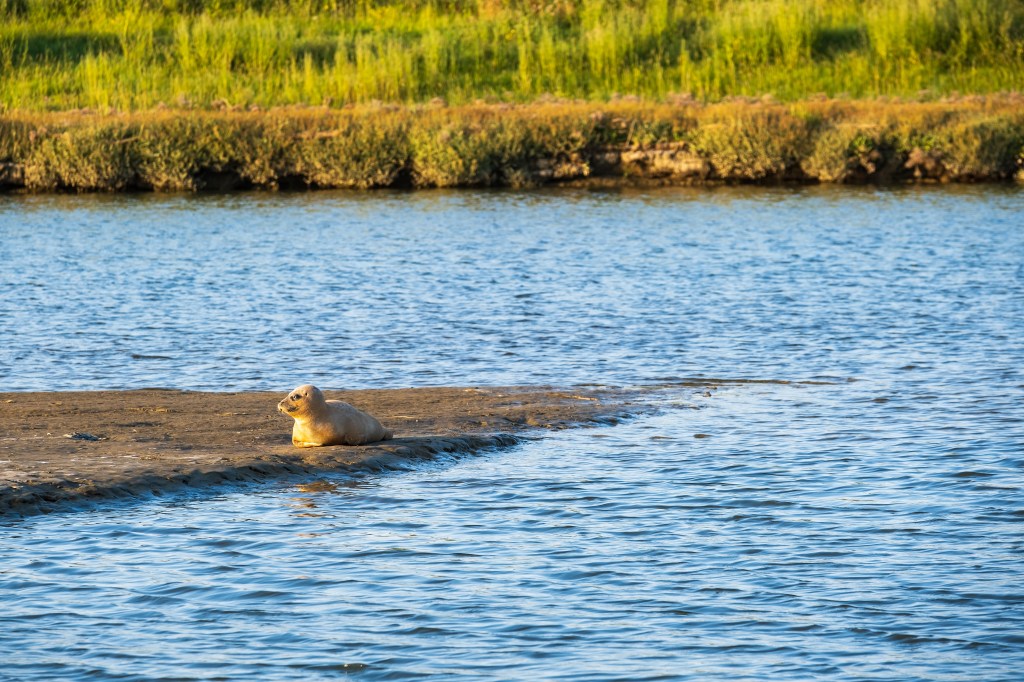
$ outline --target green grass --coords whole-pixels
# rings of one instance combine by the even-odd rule
[[[158,107],[191,108],[370,103],[421,103],[440,97],[451,103],[534,101],[544,95],[601,102],[624,94],[662,102],[684,94],[709,103],[730,96],[772,96],[788,102],[818,93],[855,98],[893,96],[929,99],[951,94],[1024,91],[1024,2],[1015,0],[405,0],[0,0],[0,107],[12,110],[114,109],[133,112]]]
[[[308,0],[0,0],[0,185],[31,190],[191,190],[227,181],[254,187],[333,187],[529,185],[601,175],[671,182],[871,182],[1000,180],[1024,174],[1024,3],[1020,0]]]

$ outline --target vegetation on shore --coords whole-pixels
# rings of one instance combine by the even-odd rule
[[[0,108],[11,110],[65,110],[84,107],[137,112],[161,105],[173,107],[312,105],[362,103],[424,103],[437,96],[452,104],[534,101],[546,93],[559,98],[605,101],[617,93],[661,102],[680,92],[709,103],[727,96],[764,96],[790,102],[818,93],[855,98],[936,96],[1024,90],[1024,2],[1013,0],[553,0],[0,0]]]
[[[1020,176],[1024,157],[1024,96],[978,96],[943,102],[811,100],[786,104],[755,100],[704,105],[656,104],[638,101],[447,106],[370,106],[336,110],[323,107],[285,108],[262,112],[154,111],[131,114],[59,113],[17,113],[0,116],[0,186],[33,190],[112,191],[138,189],[165,191],[243,187],[374,187],[525,186],[607,177],[679,184],[714,182],[872,182],[997,180]]]
[[[236,187],[524,186],[607,177],[671,183],[804,181],[867,182],[999,180],[1020,175],[1024,146],[1024,77],[1024,3],[1016,0],[399,0],[0,0],[0,188],[39,191],[185,190]]]

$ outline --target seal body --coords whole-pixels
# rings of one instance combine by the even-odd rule
[[[295,419],[291,442],[298,447],[312,447],[334,445],[359,445],[393,438],[393,432],[384,428],[377,419],[342,401],[326,400],[318,388],[307,384],[296,388],[278,404],[278,410]]]

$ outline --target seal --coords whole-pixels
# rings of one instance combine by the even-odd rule
[[[278,403],[278,411],[294,418],[292,442],[296,447],[312,447],[334,445],[360,445],[393,438],[393,431],[384,428],[378,420],[347,403],[335,400],[325,400],[322,392],[314,386],[308,384],[297,387]]]

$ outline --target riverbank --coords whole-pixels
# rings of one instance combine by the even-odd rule
[[[47,512],[71,502],[159,495],[177,489],[331,472],[355,473],[395,468],[444,453],[465,453],[513,445],[530,430],[559,429],[585,424],[612,423],[639,410],[627,392],[609,389],[506,388],[424,388],[395,390],[327,391],[328,398],[345,400],[374,415],[397,433],[394,440],[358,447],[295,448],[290,441],[292,419],[275,412],[281,394],[268,392],[212,393],[172,390],[0,393],[0,516]]]
[[[713,184],[718,183],[885,183],[1006,181],[1024,178],[1024,94],[1004,94],[922,102],[821,99],[790,103],[744,99],[708,105],[689,100],[661,103],[626,100],[603,103],[548,101],[527,105],[481,104],[453,107],[440,104],[407,107],[375,105],[340,109],[298,107],[257,110],[157,110],[133,113],[80,111],[58,113],[10,112],[0,116],[0,189],[11,191],[194,191],[198,190],[496,186],[529,187],[553,183]]]

